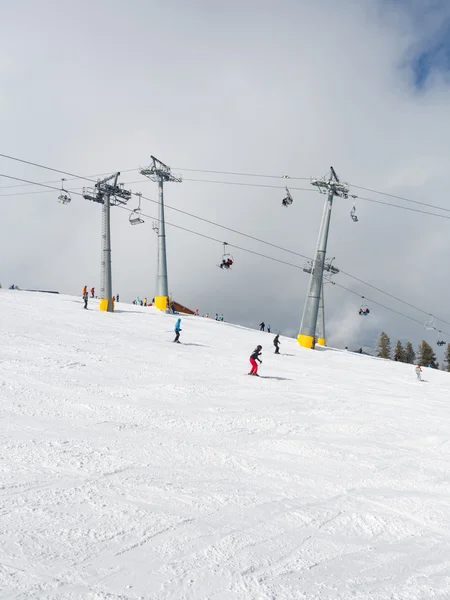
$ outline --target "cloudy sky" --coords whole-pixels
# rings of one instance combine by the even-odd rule
[[[85,176],[122,171],[121,181],[150,198],[157,198],[157,185],[140,177],[138,167],[149,164],[152,153],[183,175],[183,183],[166,185],[166,204],[307,256],[314,252],[324,199],[303,178],[324,176],[332,164],[343,181],[449,209],[447,177],[450,154],[450,4],[436,0],[317,0],[173,1],[131,0],[40,0],[18,0],[3,5],[0,26],[0,153]],[[297,335],[309,278],[302,270],[242,251],[235,245],[303,267],[301,258],[168,209],[166,221],[230,244],[236,265],[228,274],[217,268],[222,254],[222,244],[167,226],[169,289],[175,299],[204,313],[223,312],[227,320],[255,326],[262,320],[289,335]],[[357,198],[358,224],[349,219],[353,200],[335,199],[328,252],[340,269],[450,322],[447,258],[450,248],[448,213],[353,187],[350,192],[366,198],[440,214],[441,218]],[[79,295],[83,285],[100,287],[101,207],[75,195],[70,206],[60,206],[56,193],[0,177],[0,280],[4,287],[14,283],[24,288],[46,288]],[[334,280],[357,293],[326,285],[328,344],[355,347],[372,343],[382,329],[394,339],[450,339],[450,326],[438,320],[437,324],[448,336],[425,332],[423,326],[367,301],[372,311],[369,318],[358,317],[362,295],[424,323],[426,315],[340,273]],[[144,225],[130,227],[126,211],[114,208],[112,218],[113,291],[125,300],[154,295],[156,268],[156,237],[149,217]],[[58,182],[61,175],[0,157],[0,173],[39,182]],[[295,202],[288,210],[281,206],[285,173]],[[142,201],[145,214],[156,218],[156,204]],[[211,174],[207,170],[275,176],[270,177]],[[76,179],[66,184],[77,193],[87,183]]]

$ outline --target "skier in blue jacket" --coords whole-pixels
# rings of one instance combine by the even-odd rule
[[[180,332],[182,331],[181,328],[181,318],[178,318],[174,328],[175,333],[175,337],[174,342],[179,343]]]

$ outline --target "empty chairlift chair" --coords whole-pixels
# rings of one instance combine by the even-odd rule
[[[139,203],[137,208],[132,211],[129,216],[129,221],[131,225],[135,225],[144,223],[144,221],[141,217],[140,215],[141,209],[140,207],[141,203],[141,198],[142,194],[140,193],[136,193],[139,199]]]

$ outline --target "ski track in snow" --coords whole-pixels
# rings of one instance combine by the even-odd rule
[[[413,367],[330,349],[313,352],[298,347],[295,340],[281,338],[282,356],[273,356],[272,335],[199,318],[182,316],[182,345],[171,344],[175,316],[120,303],[116,315],[101,313],[92,299],[86,312],[79,298],[0,290],[0,416],[1,438],[0,477],[0,600],[299,600],[413,600],[450,598],[450,525],[449,422],[450,374],[425,369],[426,384],[417,384]],[[251,350],[260,342],[263,346],[262,378],[243,377]]]

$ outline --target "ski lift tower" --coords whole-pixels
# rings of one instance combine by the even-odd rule
[[[120,171],[102,180],[98,180],[94,188],[83,188],[83,198],[95,202],[102,204],[102,249],[101,272],[101,279],[100,310],[109,312],[113,312],[114,308],[112,298],[111,248],[110,207],[116,205],[123,205],[127,203],[131,197],[131,191],[123,189],[123,184],[116,184],[120,173]]]
[[[324,264],[324,275],[322,279],[318,312],[316,332],[316,337],[318,345],[326,346],[325,323],[324,298],[324,284],[328,282],[334,285],[334,283],[331,279],[332,276],[339,273],[339,269],[333,265],[334,257]],[[303,268],[304,272],[311,274],[313,270],[313,261],[309,261]]]
[[[158,253],[157,276],[157,288],[155,296],[154,306],[160,310],[166,310],[169,300],[167,267],[166,244],[164,208],[164,182],[181,182],[182,178],[173,176],[170,168],[153,156],[151,156],[152,162],[149,167],[140,169],[140,174],[149,178],[150,180],[158,183],[159,199],[158,232]]]
[[[333,167],[331,167],[331,173],[328,179],[312,179],[311,184],[318,188],[320,192],[327,195],[318,238],[314,260],[312,266],[308,291],[304,307],[299,335],[297,339],[300,345],[307,348],[314,348],[320,300],[323,283],[323,277],[331,213],[334,196],[348,198],[348,185],[340,182]],[[323,338],[317,340],[321,345],[325,343],[325,339]]]

